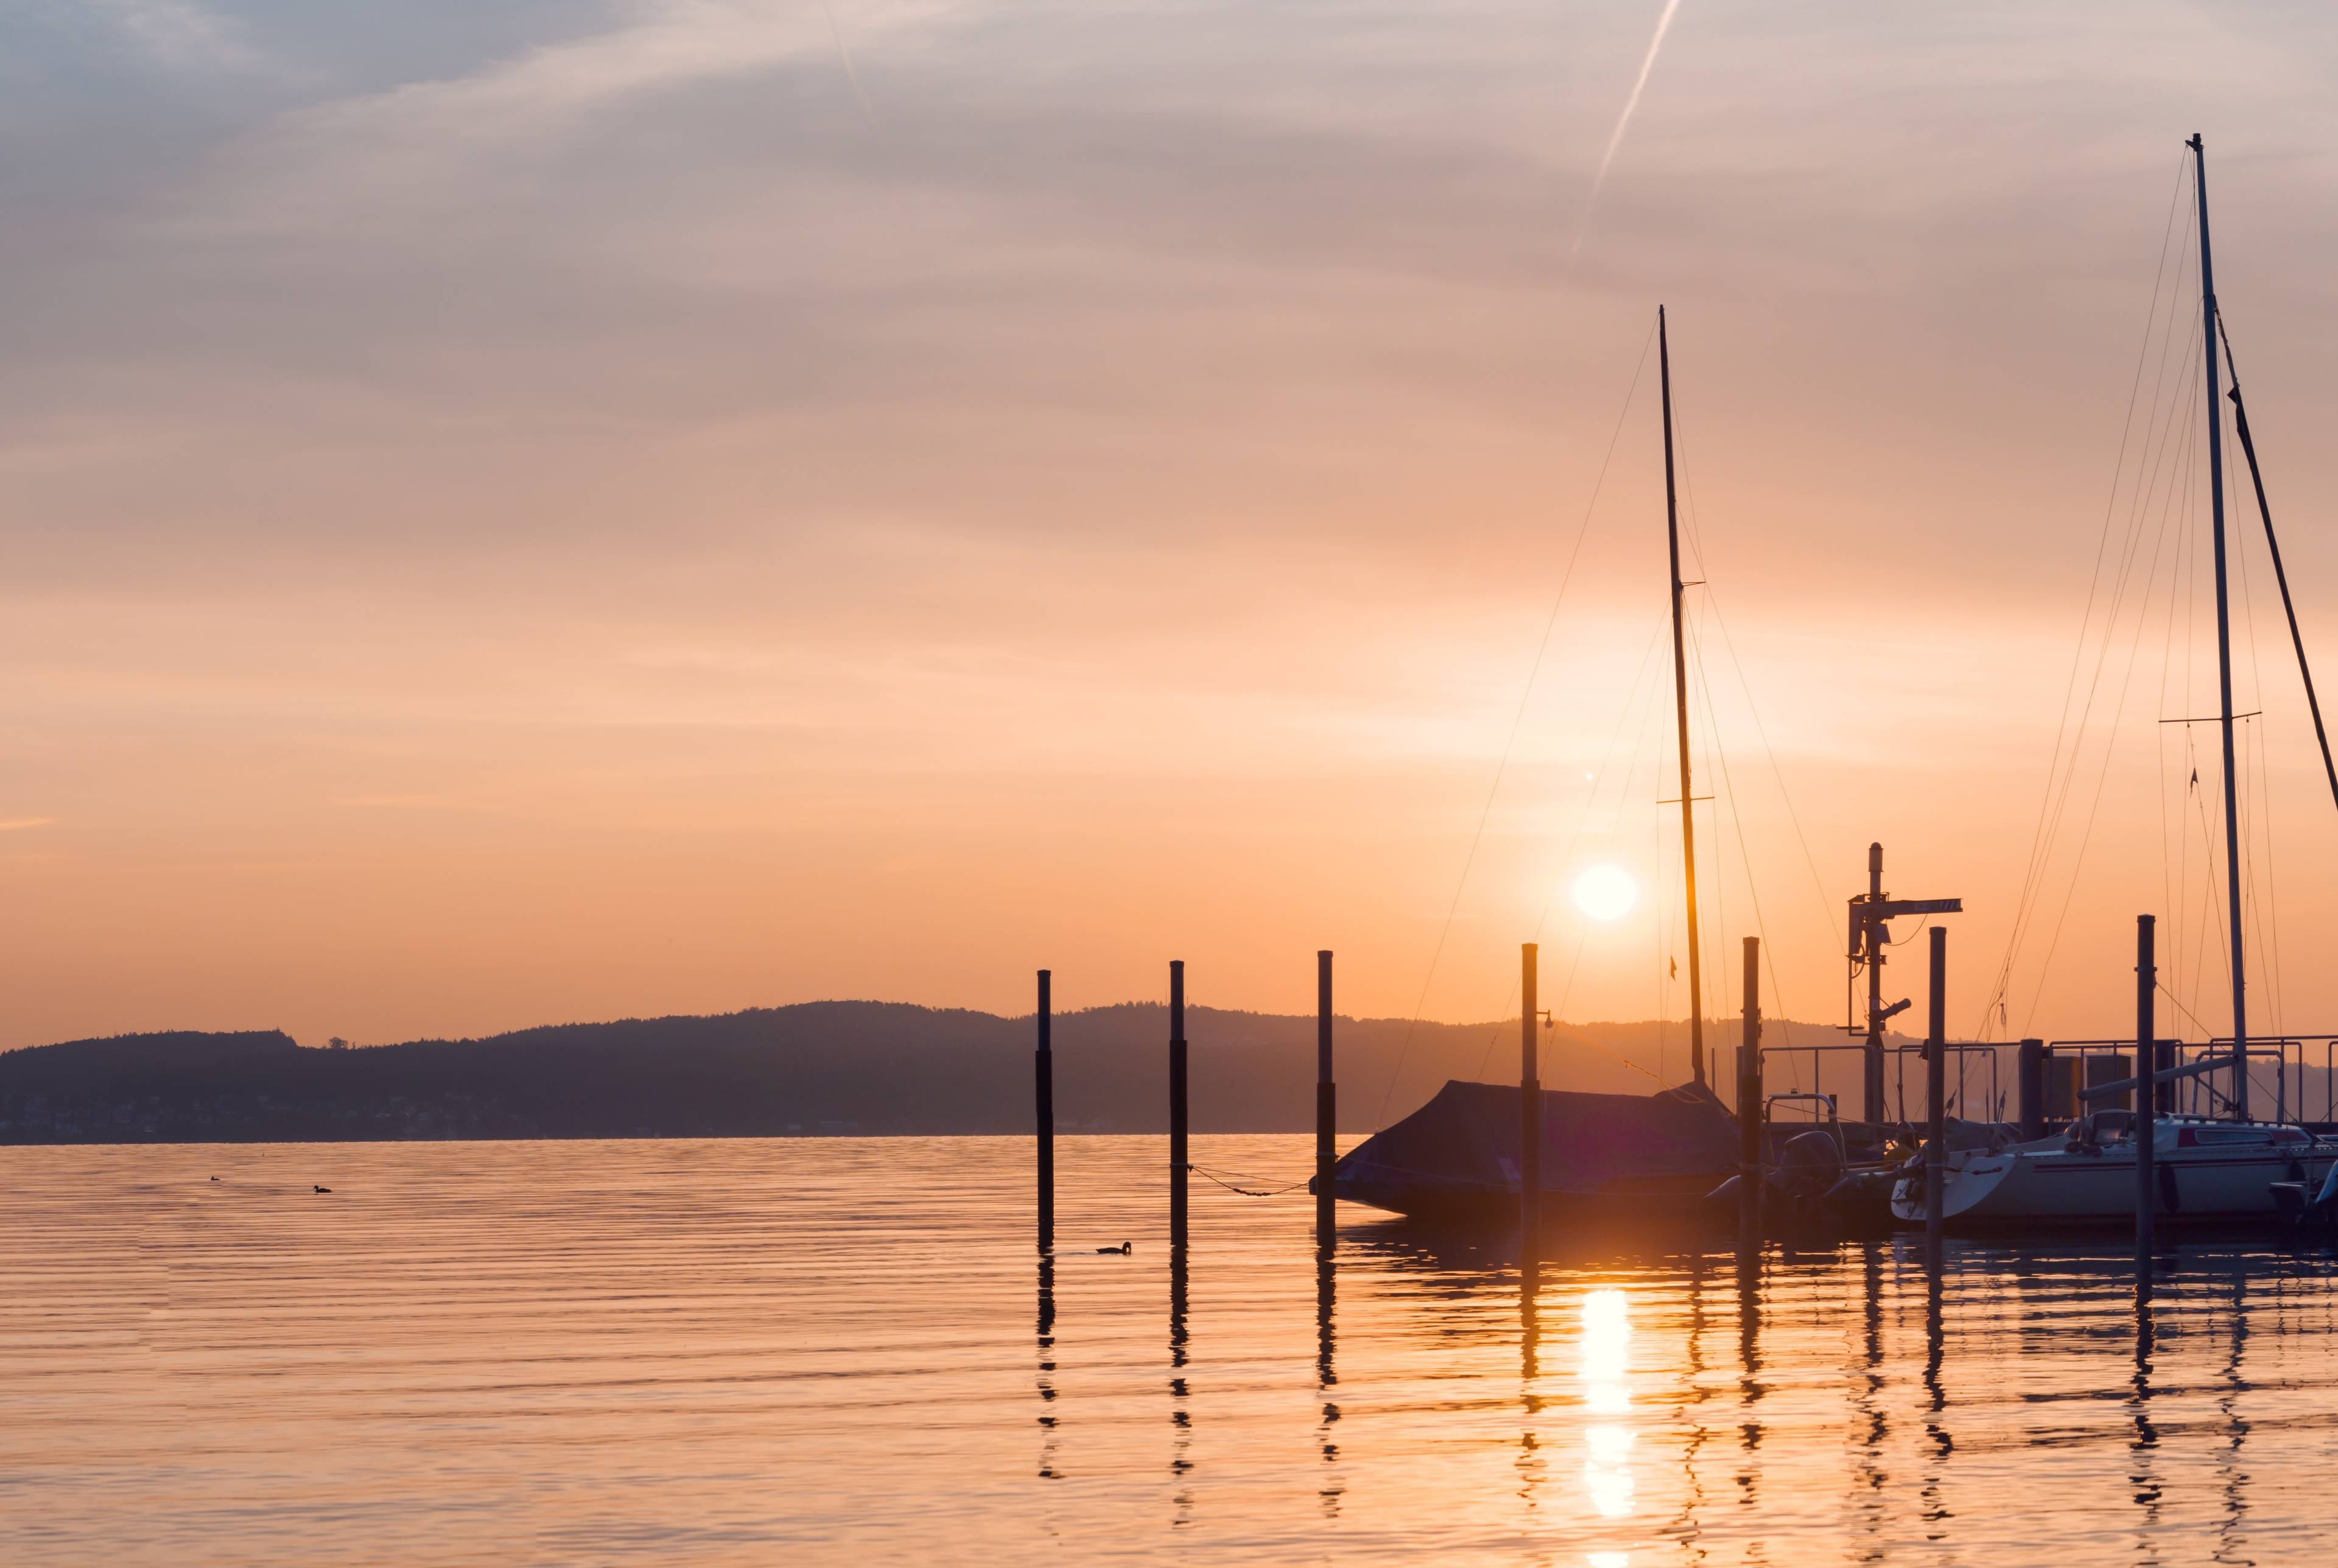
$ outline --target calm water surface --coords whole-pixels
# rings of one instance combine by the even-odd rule
[[[1737,1261],[1663,1247],[1590,1252],[1546,1269],[1530,1325],[1505,1257],[1351,1210],[1335,1265],[1318,1263],[1303,1193],[1261,1200],[1196,1187],[1194,1249],[1180,1289],[1164,1246],[1159,1139],[1083,1138],[1059,1142],[1063,1255],[1045,1271],[1030,1252],[1027,1148],[1004,1140],[823,1140],[0,1150],[0,1548],[10,1564],[590,1563],[1478,1561],[1633,1568],[1686,1563],[2260,1563],[2323,1561],[2338,1409],[2338,1322],[2329,1259],[2250,1250],[2183,1250],[2139,1313],[2129,1263],[2116,1248],[1952,1249],[1936,1286],[1918,1249],[1886,1243]],[[1308,1139],[1198,1138],[1196,1160],[1273,1178],[1304,1173]],[[1129,1239],[1133,1257],[1073,1251]]]

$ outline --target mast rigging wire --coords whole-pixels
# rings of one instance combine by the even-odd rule
[[[2049,823],[2055,819],[2055,780],[2061,768],[2061,755],[2097,596],[2128,446],[2133,435],[2135,413],[2166,281],[2166,266],[2176,214],[2190,172],[2189,161],[2179,155],[2155,279],[2153,296],[2146,314],[2146,328],[2138,354],[2099,535],[2088,600],[2066,689],[2040,810],[2015,910],[2015,917],[1995,984],[1983,1010],[1979,1037],[1986,1038],[1988,1013],[1998,1005],[2009,989],[2037,882],[2042,874],[2042,859],[2050,855]],[[2177,281],[2180,285],[2184,262],[2180,251]],[[2165,347],[2160,375],[2165,373]]]
[[[1547,620],[1485,801],[1413,1014],[1389,1076],[1376,1120],[1385,1126],[1388,1102],[1403,1061],[1417,1031],[1452,925],[1531,696],[1618,441],[1657,330],[1652,323],[1619,413]]]
[[[2280,590],[2284,607],[2334,803],[2338,803],[2338,764],[2333,762],[2273,524],[2260,469],[2240,389],[2236,362],[2219,304],[2215,316],[2216,329],[2224,347],[2231,385],[2227,396],[2233,406],[2235,432],[2246,457],[2268,550]]]
[[[1668,621],[1668,612],[1656,619],[1632,683],[1627,687],[1624,712],[1602,758],[1574,832],[1558,859],[1562,865],[1568,861],[1594,814],[1604,784],[1625,733],[1639,712],[1640,690],[1651,660]],[[1501,1004],[1497,1023],[1493,1024],[1477,1073],[1481,1079],[1507,1019],[1508,1009],[1518,1000],[1518,980],[1514,977]],[[1546,889],[1545,899],[1534,928],[1533,939],[1538,943],[1557,894],[1555,884]],[[1571,965],[1567,985],[1551,1010],[1554,1018],[1563,1016],[1575,970]],[[1585,940],[1578,935],[1573,959],[1578,965]]]
[[[2151,560],[2138,599],[2138,614],[2100,763],[2065,893],[2043,960],[2023,1029],[2026,1035],[2042,1000],[2048,978],[2075,896],[2117,748],[2118,723],[2129,691],[2143,631],[2148,621],[2148,600],[2161,552],[2165,547],[2172,505],[2164,505]],[[2102,653],[2098,655],[2094,683],[2098,683],[2108,655],[2141,538],[2141,528],[2130,530],[2110,611],[2106,619]],[[2066,799],[2078,773],[2078,748],[2074,746],[2070,772],[2066,775],[2063,794]],[[2194,437],[2187,433],[2186,475],[2189,472],[2189,443]],[[2086,710],[2092,710],[2092,684]]]
[[[1835,918],[1835,906],[1828,897],[1783,776],[1783,772],[1727,627],[1703,546],[1700,517],[1695,502],[1680,397],[1674,397],[1674,423],[1683,494],[1689,524],[1689,538],[1704,591],[1702,604],[1713,616],[1776,783],[1781,799],[1802,848],[1829,930],[1840,950],[1847,938]],[[1764,946],[1781,1020],[1788,1014],[1776,969],[1775,950],[1764,933]],[[1750,889],[1754,877],[1749,858],[1744,866]],[[1709,685],[1706,695],[1708,714],[1714,712]],[[1741,822],[1740,828],[1741,857],[1744,854]],[[1700,650],[1700,678],[1705,680]],[[1717,718],[1714,721],[1715,747],[1718,734]]]
[[[2105,616],[2078,729],[2067,758],[2061,759],[2060,786],[2052,795],[2051,817],[2017,917],[2013,950],[2009,950],[2001,985],[2009,991],[2012,962],[2037,914],[2037,899],[2042,897],[2072,792],[2079,777],[2087,735],[2124,605],[2152,495],[2159,494],[2159,478],[2170,449],[2169,435],[2182,404],[2184,388],[2180,380],[2170,396],[2164,426],[2156,415],[2159,384],[2165,384],[2166,348],[2174,339],[2163,338],[2162,375],[2154,390],[2153,414],[2147,417],[2144,458],[2146,467],[2130,497],[2127,528],[2119,552],[2110,605]],[[2164,542],[2170,507],[2179,492],[2184,497],[2186,527],[2190,527],[2192,497],[2189,483],[2197,427],[2186,423],[2182,455],[2176,467],[2166,469],[2171,486],[2161,507],[2160,537]],[[2106,738],[2103,772],[2098,774],[2093,805],[2098,806],[2111,750],[2116,747],[2117,712],[2123,712],[2127,680],[2131,680],[2134,649],[2121,689],[2120,709],[2112,715],[2112,733]],[[2078,858],[2082,862],[2095,817],[2091,806]],[[2159,545],[2156,544],[2153,577],[2146,580],[2140,603],[2147,605]],[[2073,892],[2079,868],[2075,863],[2071,872]],[[2041,969],[2038,995],[2042,995],[2045,975]],[[2066,894],[2062,913],[2066,917],[2070,897]],[[2196,338],[2196,332],[2186,342],[2186,354]],[[2058,944],[2060,926],[2058,918],[2054,944]],[[2034,995],[2030,1012],[2033,1016],[2038,999]],[[2179,264],[2178,282],[2184,274]]]

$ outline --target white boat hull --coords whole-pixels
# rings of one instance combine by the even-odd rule
[[[1952,1152],[1944,1164],[1943,1218],[1959,1229],[2133,1223],[2138,1200],[2136,1152],[2131,1140],[2078,1146],[2058,1137],[1997,1151]],[[2162,1127],[2154,1152],[2160,1216],[2168,1221],[2268,1222],[2277,1215],[2273,1183],[2302,1180],[2316,1190],[2338,1158],[2338,1144],[2308,1138],[2297,1129],[2266,1127],[2263,1137],[2248,1139],[2245,1129],[2226,1124]],[[1893,1188],[1892,1212],[1902,1223],[1923,1224],[1925,1217],[1924,1179],[1920,1172],[1901,1179]]]

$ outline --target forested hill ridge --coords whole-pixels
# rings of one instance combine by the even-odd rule
[[[1028,1132],[1033,1111],[1033,1020],[873,1002],[823,1002],[731,1014],[541,1027],[476,1040],[431,1040],[352,1048],[304,1048],[281,1032],[150,1034],[28,1047],[0,1054],[0,1143]],[[1193,1126],[1199,1132],[1300,1132],[1313,1125],[1316,1019],[1189,1007]],[[1410,1112],[1449,1078],[1517,1081],[1518,1022],[1461,1025],[1341,1017],[1335,1025],[1341,1127],[1361,1132]],[[1127,1004],[1057,1015],[1053,1033],[1057,1128],[1066,1132],[1165,1131],[1166,1009],[1158,1004]],[[1642,1093],[1687,1077],[1686,1024],[1677,1023],[1564,1025],[1544,1034],[1542,1078],[1547,1087]],[[1765,1045],[1840,1044],[1840,1030],[1768,1020]],[[1705,1036],[1724,1072],[1736,1037],[1734,1022],[1713,1022]]]

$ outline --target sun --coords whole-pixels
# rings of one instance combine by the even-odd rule
[[[1577,906],[1588,916],[1603,922],[1614,921],[1630,910],[1636,901],[1636,887],[1629,877],[1619,867],[1603,863],[1586,869],[1576,880],[1573,891]]]

